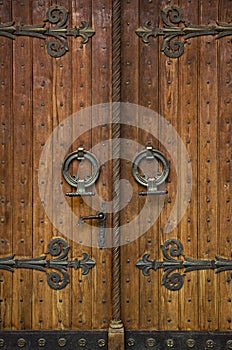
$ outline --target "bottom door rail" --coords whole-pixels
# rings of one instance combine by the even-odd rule
[[[210,349],[217,350],[227,350],[232,349],[232,331],[225,332],[219,331],[212,332],[204,331],[126,331],[126,344],[125,349],[138,350],[145,350],[149,349],[158,350],[167,350],[171,349],[176,350],[187,350],[191,349],[196,350],[206,350]]]
[[[51,350],[57,350],[61,349],[70,350],[78,350],[83,349],[87,350],[108,349],[108,334],[107,330],[88,330],[52,331],[54,330],[47,331],[41,330],[35,331],[24,330],[20,331],[0,331],[0,349],[7,350],[38,350],[42,349]],[[157,331],[135,330],[125,332],[125,350],[167,350],[171,349],[176,350],[206,350],[210,349],[217,350],[228,350],[232,349],[232,331],[216,331],[212,332],[206,331]]]

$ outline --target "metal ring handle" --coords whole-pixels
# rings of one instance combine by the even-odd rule
[[[140,175],[138,168],[139,168],[139,163],[140,163],[142,159],[147,158],[147,152],[151,152],[152,156],[160,161],[163,165],[163,170],[161,173],[157,173],[154,177],[155,184],[158,186],[165,182],[169,174],[170,170],[170,165],[169,161],[162,152],[159,151],[151,147],[146,148],[148,149],[142,151],[137,154],[133,161],[132,172],[133,175],[137,182],[142,185],[148,187],[148,185],[150,178]]]
[[[69,154],[65,159],[63,164],[62,173],[64,178],[68,184],[75,188],[78,188],[78,184],[83,181],[85,189],[86,188],[92,186],[97,180],[99,176],[100,172],[100,164],[96,157],[92,153],[87,151],[82,148],[78,148],[77,150]],[[83,180],[78,178],[77,176],[72,176],[69,172],[69,167],[72,162],[72,161],[76,160],[80,161],[84,159],[86,159],[92,164],[93,168],[93,174],[90,176],[86,176]]]

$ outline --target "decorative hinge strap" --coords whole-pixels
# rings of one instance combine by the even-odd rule
[[[49,285],[52,289],[59,290],[65,288],[69,282],[69,278],[67,268],[82,269],[82,274],[84,275],[88,274],[89,270],[95,266],[95,262],[91,259],[87,253],[83,253],[83,259],[68,260],[68,253],[70,248],[67,242],[62,238],[57,237],[51,240],[48,245],[48,251],[45,253],[56,257],[51,260],[46,260],[46,255],[39,257],[34,258],[14,259],[14,255],[6,257],[0,258],[0,269],[9,271],[14,272],[14,269],[25,268],[42,271],[46,273],[47,277],[47,281]],[[57,270],[56,271],[48,272],[49,269]]]
[[[168,239],[161,247],[164,257],[164,261],[149,260],[150,254],[144,254],[141,261],[140,259],[136,265],[142,272],[144,276],[149,276],[149,270],[151,269],[155,270],[160,269],[164,269],[164,274],[162,279],[162,283],[167,289],[172,290],[179,290],[183,286],[185,273],[196,270],[205,270],[209,269],[213,270],[217,273],[224,271],[232,270],[232,260],[216,256],[215,260],[208,260],[194,259],[186,257],[183,252],[183,246],[181,242],[177,239]],[[180,273],[179,270],[183,270],[184,275]]]
[[[43,24],[33,25],[17,25],[13,22],[7,23],[6,24],[2,23],[0,25],[0,35],[8,38],[15,39],[15,36],[26,36],[33,37],[41,39],[46,40],[47,51],[51,56],[56,58],[61,56],[65,54],[68,50],[67,37],[72,36],[76,38],[78,37],[82,37],[82,44],[87,43],[89,39],[95,34],[95,31],[91,28],[87,22],[83,21],[79,27],[68,29],[66,25],[68,17],[68,12],[63,6],[56,5],[49,7],[49,8],[46,14],[46,18]],[[54,25],[55,26],[49,27],[45,26],[46,21]],[[47,39],[47,37],[51,37],[51,39]]]
[[[162,18],[164,25],[163,27],[152,27],[149,21],[146,21],[141,27],[136,30],[136,34],[141,37],[144,43],[149,43],[150,37],[156,37],[160,36],[165,38],[162,46],[162,50],[168,57],[173,58],[177,58],[181,56],[184,52],[184,45],[188,39],[195,37],[206,36],[211,35],[216,36],[216,40],[226,36],[232,36],[232,24],[224,23],[217,21],[215,25],[192,25],[183,20],[183,10],[175,5],[166,7],[162,12]],[[184,40],[181,41],[178,37],[182,37]],[[177,26],[182,23],[184,26]]]

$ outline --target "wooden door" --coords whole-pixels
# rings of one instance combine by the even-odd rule
[[[0,348],[7,349],[61,349],[170,349],[232,349],[231,322],[232,307],[231,302],[231,207],[230,192],[231,170],[231,11],[230,0],[193,1],[127,0],[84,1],[15,0],[0,2],[0,66],[1,148],[0,329]],[[100,213],[104,213],[103,219],[92,218]],[[90,181],[96,169],[96,177]]]
[[[142,234],[147,221],[152,221],[156,214],[155,199],[147,211],[147,216],[139,222],[140,238],[121,248],[122,298],[122,319],[127,330],[150,330],[146,332],[128,332],[126,343],[129,348],[150,348],[165,349],[212,348],[223,349],[231,346],[231,340],[223,333],[220,343],[220,336],[210,331],[228,331],[227,335],[231,337],[231,207],[230,195],[231,167],[231,61],[232,56],[231,38],[229,32],[231,16],[231,4],[227,1],[132,1],[123,1],[122,48],[122,100],[145,107],[136,115],[138,128],[131,131],[132,138],[136,139],[146,149],[149,144],[163,152],[170,161],[170,172],[165,186],[168,192],[165,198],[160,216],[146,232]],[[149,190],[134,180],[129,164],[122,168],[123,177],[129,177],[134,186],[135,199],[122,213],[122,222],[131,221],[135,217],[134,208],[139,213],[152,195],[145,197],[137,193]],[[181,175],[183,164],[191,166],[191,171]],[[178,200],[180,204],[174,215],[172,211]],[[122,136],[129,134],[126,128],[122,128]],[[181,140],[174,133],[171,126],[175,128]],[[192,181],[191,195],[189,197],[189,186]],[[148,165],[155,171],[155,164]],[[130,35],[136,31],[138,36]],[[160,119],[165,118],[167,125]],[[205,332],[187,332],[192,330]]]
[[[0,346],[6,349],[51,347],[58,348],[64,346],[69,348],[85,346],[90,349],[101,347],[106,348],[106,333],[111,317],[111,251],[83,245],[72,237],[70,231],[68,237],[64,232],[71,224],[71,214],[64,215],[64,202],[73,207],[79,216],[94,214],[93,210],[79,197],[69,198],[64,194],[72,189],[62,176],[62,165],[64,158],[58,158],[59,188],[53,190],[64,193],[63,201],[44,202],[43,194],[55,185],[54,155],[57,151],[56,146],[67,155],[79,147],[89,150],[94,144],[109,138],[110,128],[103,126],[92,132],[90,118],[84,119],[81,111],[91,106],[111,100],[111,2],[91,1],[25,1],[4,1],[0,3],[1,20],[4,24],[1,28],[1,189],[1,271],[1,310],[0,327],[7,332],[2,334]],[[78,121],[88,130],[66,149],[73,132],[70,126],[65,130],[66,140],[62,141],[62,132],[57,136],[50,154],[47,159],[40,158],[49,138],[58,125],[62,128],[67,118],[77,111],[81,112]],[[102,332],[91,333],[91,338],[82,333],[73,333],[72,339],[65,333],[59,333],[67,330],[102,330]],[[99,184],[98,194],[105,200],[110,196],[109,187]],[[106,183],[111,171],[109,167],[101,167],[101,184]],[[52,223],[56,216],[63,229],[58,230]],[[33,333],[32,339],[28,330],[46,330],[50,333]],[[53,215],[48,217],[45,206],[49,205]],[[91,235],[90,228],[86,234]]]

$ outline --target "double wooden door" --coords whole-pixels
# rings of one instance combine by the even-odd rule
[[[232,345],[231,234],[231,119],[232,71],[231,22],[232,10],[230,1],[152,0],[95,1],[5,0],[0,2],[0,61],[1,154],[0,321],[0,347],[7,349],[51,347],[72,349],[85,348],[179,349],[198,348],[232,349]],[[120,337],[108,345],[108,328],[116,324],[123,335],[123,343]],[[83,218],[100,212],[106,214],[102,220]],[[163,177],[162,185],[156,183]]]

